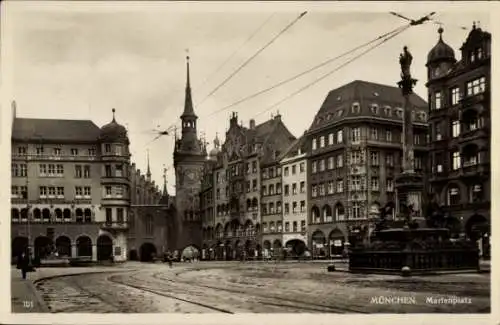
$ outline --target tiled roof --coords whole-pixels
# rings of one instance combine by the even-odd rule
[[[383,114],[385,105],[393,108],[397,107],[402,108],[404,101],[401,90],[396,86],[392,86],[359,80],[355,80],[329,92],[326,98],[314,119],[309,131],[322,127],[327,123],[340,120],[346,117],[361,117],[376,116],[390,119],[392,118],[396,119],[395,114],[391,117],[387,117]],[[415,93],[410,96],[410,102],[417,111],[427,111],[428,107],[427,102]],[[358,103],[360,107],[360,113],[352,113],[351,108],[354,103]],[[377,104],[379,108],[379,113],[375,114],[370,111],[371,104]],[[326,123],[317,123],[319,118]]]
[[[284,150],[282,154],[280,154],[279,160],[280,160],[291,157],[297,155],[299,148],[303,154],[304,153],[305,153],[307,149],[305,146],[305,142],[306,138],[303,136],[295,140],[289,145],[287,149]]]
[[[77,142],[94,142],[98,140],[100,133],[100,128],[90,120],[72,120],[50,119],[15,118],[14,121],[12,131],[12,140],[22,140],[35,139],[43,141]]]

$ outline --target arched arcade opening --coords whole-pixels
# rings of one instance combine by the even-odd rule
[[[157,250],[154,244],[146,242],[147,243],[143,243],[140,247],[140,261],[143,262],[150,262],[154,260],[154,259],[157,255]]]

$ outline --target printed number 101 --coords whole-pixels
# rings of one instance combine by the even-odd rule
[[[33,301],[23,301],[23,307],[26,308],[33,308],[34,306]]]

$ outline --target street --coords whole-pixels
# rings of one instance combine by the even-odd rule
[[[175,264],[171,270],[166,264],[145,264],[131,263],[125,268],[111,269],[101,273],[73,275],[44,279],[35,282],[35,286],[51,312],[148,313],[339,313],[490,313],[490,275],[475,273],[405,278],[398,275],[358,275],[340,271],[328,273],[324,263],[277,263],[201,262]],[[435,300],[441,297],[467,298],[469,302],[455,303],[429,303],[430,298]],[[390,297],[393,302],[386,302]]]

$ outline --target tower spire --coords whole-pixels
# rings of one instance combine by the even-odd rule
[[[151,175],[150,164],[149,153],[149,149],[147,149],[147,174],[146,172],[147,181],[150,182],[151,180]]]
[[[191,90],[190,81],[190,58],[188,54],[186,57],[186,69],[187,77],[185,93],[185,98],[184,111],[181,117],[196,117],[193,106]]]

